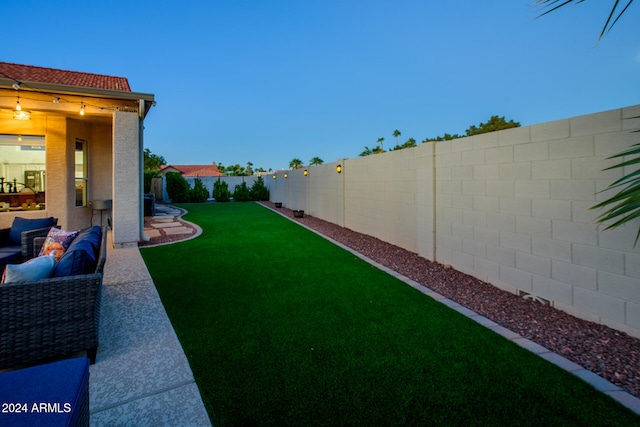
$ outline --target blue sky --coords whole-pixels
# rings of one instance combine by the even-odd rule
[[[172,164],[237,164],[276,169],[287,168],[294,156],[306,163],[316,155],[326,162],[357,156],[366,146],[373,147],[379,137],[385,137],[385,149],[395,144],[393,130],[401,130],[400,143],[412,137],[418,141],[447,133],[464,133],[465,129],[497,115],[528,125],[640,104],[640,8],[634,3],[614,28],[599,44],[598,37],[613,1],[591,1],[564,8],[537,20],[540,10],[531,0],[447,1],[411,0],[310,0],[112,1],[108,2],[3,0],[0,7],[6,28],[1,61],[128,77],[133,92],[154,93],[157,103],[145,120],[145,146]]]

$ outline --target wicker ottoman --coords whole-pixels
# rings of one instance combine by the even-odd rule
[[[0,374],[0,426],[89,426],[89,360],[85,358],[73,358],[23,369],[7,372]]]

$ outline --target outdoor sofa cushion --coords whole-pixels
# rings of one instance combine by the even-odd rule
[[[7,372],[0,374],[0,400],[5,407],[6,412],[0,414],[0,420],[4,426],[89,426],[89,360],[85,358],[71,358],[63,360]]]
[[[55,226],[57,221],[53,217],[41,218],[35,218],[31,219],[27,218],[15,217],[12,224],[9,234],[8,245],[21,245],[21,232]]]
[[[62,277],[93,273],[97,265],[102,236],[102,230],[100,226],[94,226],[80,232],[71,243],[57,265],[54,272],[53,277]]]
[[[66,251],[72,242],[78,235],[80,231],[67,231],[52,227],[49,231],[39,252],[38,256],[47,255],[55,251],[57,260],[59,261]]]
[[[2,283],[9,283],[20,282],[35,281],[51,277],[56,266],[56,260],[55,255],[51,256],[43,256],[34,258],[22,264],[10,264],[6,266],[2,281]]]
[[[12,245],[10,246],[0,246],[0,265],[4,265],[13,263],[17,262],[20,258],[22,251],[22,245]]]

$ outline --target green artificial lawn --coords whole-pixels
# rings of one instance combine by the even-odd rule
[[[186,353],[213,424],[217,427],[239,425],[288,426],[485,425],[639,425],[640,418],[582,381],[441,304],[289,220],[255,203],[183,204],[190,213],[184,218],[201,226],[204,234],[194,240],[141,250],[172,323]]]

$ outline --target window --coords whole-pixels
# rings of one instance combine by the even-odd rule
[[[45,208],[45,180],[46,174],[45,137],[39,136],[0,135],[0,211],[32,210]]]
[[[76,139],[75,148],[75,177],[76,199],[75,206],[81,207],[83,206],[87,206],[87,176],[86,153],[87,140]]]

